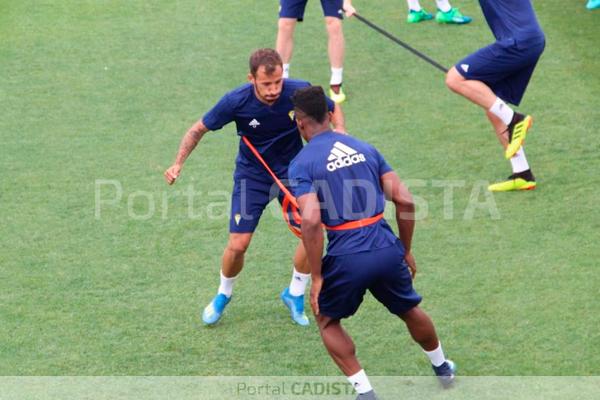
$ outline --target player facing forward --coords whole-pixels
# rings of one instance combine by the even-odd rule
[[[248,83],[225,94],[217,104],[186,132],[181,142],[175,163],[163,173],[168,183],[173,184],[180,174],[185,161],[207,131],[219,130],[228,123],[235,121],[239,136],[248,139],[278,177],[286,177],[289,163],[302,148],[302,141],[292,114],[293,106],[290,98],[296,89],[309,86],[308,82],[283,78],[282,61],[274,49],[259,49],[252,54],[249,61]],[[269,202],[277,195],[281,202],[283,195],[273,190],[273,180],[244,141],[240,141],[234,176],[234,183],[231,201],[230,229],[229,240],[223,254],[219,288],[217,294],[203,312],[202,318],[205,324],[214,324],[219,320],[226,306],[230,302],[234,283],[244,264],[244,256],[263,211]],[[281,298],[289,309],[293,320],[300,325],[308,325],[309,321],[304,312],[304,292],[310,276],[303,245],[299,243],[293,260],[294,268],[291,283],[281,294]],[[332,114],[332,121],[336,130],[345,131],[342,110],[329,99],[328,106]]]
[[[515,112],[507,103],[519,105],[538,61],[545,47],[545,36],[538,22],[530,0],[479,0],[480,4],[486,20],[496,39],[495,43],[481,49],[463,59],[450,69],[446,78],[447,87],[485,109],[487,116],[493,127],[500,142],[505,149],[505,157],[510,160],[513,174],[507,180],[490,186],[488,190],[495,191],[530,190],[536,188],[536,181],[527,161],[522,145],[532,124],[532,117]]]
[[[414,205],[411,195],[381,154],[372,146],[355,138],[333,132],[329,128],[329,117],[323,91],[320,87],[298,89],[293,98],[298,127],[303,137],[308,143],[292,162],[288,173],[302,214],[302,240],[305,247],[312,276],[310,299],[323,342],[332,358],[359,394],[359,399],[376,399],[368,378],[356,357],[353,341],[341,325],[341,319],[349,317],[357,311],[367,290],[392,313],[404,321],[413,339],[420,344],[432,362],[433,368],[443,385],[449,386],[454,378],[454,364],[446,359],[431,319],[418,306],[422,298],[412,287],[411,272],[416,273],[416,264],[411,249],[414,226]],[[396,237],[383,216],[385,197],[394,202],[400,238]],[[322,224],[326,227],[328,238],[327,255],[322,259],[324,238]]]

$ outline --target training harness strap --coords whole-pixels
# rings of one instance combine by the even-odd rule
[[[374,224],[383,218],[383,212],[374,216],[358,220],[351,221],[343,223],[339,225],[333,226],[329,226],[325,225],[325,229],[332,231],[336,231],[356,229],[368,226]]]

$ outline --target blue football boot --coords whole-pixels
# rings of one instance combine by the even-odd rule
[[[289,292],[289,286],[283,290],[280,296],[281,299],[286,306],[290,311],[291,317],[294,322],[302,326],[306,326],[309,325],[309,321],[304,311],[304,295],[296,296],[292,296]]]
[[[203,322],[208,325],[212,325],[219,321],[224,310],[228,303],[230,302],[231,298],[219,292],[213,299],[206,307],[203,312],[202,317]]]

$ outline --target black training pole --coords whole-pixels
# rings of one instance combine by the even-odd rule
[[[371,28],[375,30],[406,49],[438,69],[443,72],[446,73],[448,70],[444,67],[424,54],[413,48],[399,39],[383,29],[379,27],[363,17],[358,14],[352,15]]]

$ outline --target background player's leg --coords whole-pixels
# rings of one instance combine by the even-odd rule
[[[419,0],[407,0],[407,5],[408,3],[409,10],[418,11],[420,11],[422,8]]]
[[[492,191],[504,191],[522,189],[533,189],[536,185],[534,176],[526,158],[523,145],[510,159],[512,174],[507,180],[490,185],[488,189]],[[509,143],[508,130],[507,126],[495,115],[489,111],[485,112],[496,133],[497,137],[504,149],[506,149]]]
[[[505,150],[508,145],[509,140],[507,126],[496,116],[488,110],[486,110],[486,115],[493,127],[497,137],[500,143]]]
[[[453,91],[468,99],[498,117],[509,130],[508,139],[508,145],[505,151],[505,157],[508,159],[514,156],[521,147],[532,121],[531,117],[517,113],[499,97],[484,83],[480,81],[467,79],[458,72],[455,66],[448,71],[446,78],[446,85]],[[527,72],[527,78],[529,78],[533,69]]]
[[[446,84],[451,90],[461,95],[476,104],[480,106],[486,110],[490,109],[496,100],[497,96],[493,92],[487,85],[480,81],[466,79],[457,71],[455,67],[452,67],[448,72],[446,76]]]
[[[289,66],[291,61],[294,43],[293,40],[295,28],[297,22],[297,18],[279,18],[278,25],[278,31],[276,43],[276,49],[282,58],[284,74],[283,77],[288,79],[289,75]]]
[[[407,23],[416,23],[424,21],[430,20],[434,17],[431,14],[421,7],[419,0],[407,0],[408,8],[409,10],[407,18]]]
[[[343,32],[342,21],[340,18],[327,16],[325,19],[326,28],[328,36],[328,52],[331,69],[330,87],[332,92],[332,99],[338,103],[344,102],[345,98],[342,94],[341,87],[343,79],[343,67],[345,52],[345,40]]]
[[[463,15],[457,8],[453,8],[448,0],[436,0],[436,3],[438,11],[436,14],[436,20],[438,23],[457,24],[467,24],[471,22],[473,18]]]

